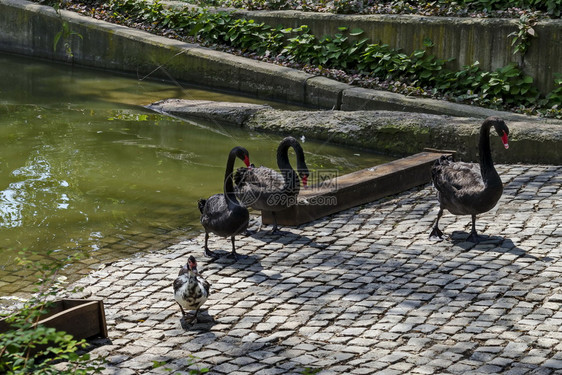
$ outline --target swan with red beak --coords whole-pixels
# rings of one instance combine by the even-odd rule
[[[438,228],[438,223],[445,209],[456,215],[471,215],[472,221],[471,233],[466,241],[477,243],[481,240],[476,231],[476,215],[489,211],[496,205],[503,193],[503,183],[493,164],[490,145],[490,130],[492,126],[501,139],[505,149],[509,147],[508,141],[509,129],[503,120],[497,117],[487,117],[480,127],[479,148],[479,164],[458,162],[453,162],[451,157],[443,156],[437,160],[432,168],[432,180],[437,192],[437,196],[440,206],[436,221],[429,238],[443,239],[443,232]]]
[[[234,177],[236,193],[241,202],[246,206],[258,210],[271,212],[274,220],[274,224],[271,233],[273,234],[278,232],[276,216],[276,212],[283,210],[298,203],[298,196],[300,189],[299,177],[305,189],[308,183],[309,171],[305,161],[305,157],[304,152],[299,142],[293,137],[290,136],[283,139],[280,143],[277,149],[277,161],[279,172],[269,168],[262,166],[255,168],[239,168],[236,172]],[[296,157],[297,171],[293,169],[290,163],[288,153],[290,147],[294,149]]]

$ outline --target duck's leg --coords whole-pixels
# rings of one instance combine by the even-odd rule
[[[198,307],[195,311],[195,312],[192,319],[187,323],[190,324],[191,324],[195,322],[198,322],[198,318],[197,317],[199,309]]]
[[[472,215],[472,227],[471,232],[468,238],[467,237],[467,241],[475,243],[479,243],[480,241],[480,239],[476,231],[475,225],[476,219],[476,215]]]
[[[440,207],[437,217],[437,219],[431,232],[429,237],[430,239],[443,240],[443,232],[439,229],[438,224],[439,221],[443,213],[443,209],[441,208]]]
[[[217,259],[219,256],[215,253],[209,250],[208,246],[208,242],[209,234],[206,230],[205,234],[205,238],[204,253],[206,257],[214,259]]]
[[[235,236],[231,236],[232,250],[230,256],[236,260],[238,260],[239,257],[236,251],[235,246]]]
[[[182,313],[182,317],[185,317],[186,314],[183,308],[180,303],[176,301],[178,304],[180,308]]]

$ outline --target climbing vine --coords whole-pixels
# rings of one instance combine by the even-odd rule
[[[537,18],[536,14],[524,12],[521,16],[518,22],[518,31],[510,33],[508,37],[513,37],[511,45],[515,47],[513,54],[519,53],[523,56],[527,51],[530,46],[531,42],[531,38],[536,37],[536,33],[534,28],[537,22]]]
[[[73,36],[77,36],[82,39],[83,39],[82,35],[71,30],[70,26],[67,21],[63,21],[62,25],[62,29],[55,35],[53,46],[53,50],[56,51],[57,46],[60,40],[63,39],[65,53],[68,58],[72,58],[73,54],[71,46],[70,39]]]

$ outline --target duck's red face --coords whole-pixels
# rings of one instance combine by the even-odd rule
[[[501,137],[503,145],[504,145],[505,149],[507,149],[509,148],[508,139],[508,135],[505,131],[504,129],[503,133],[502,137]]]
[[[192,271],[197,269],[197,265],[196,261],[194,261],[190,259],[188,259],[188,263],[187,261],[188,267],[191,271],[192,269]]]

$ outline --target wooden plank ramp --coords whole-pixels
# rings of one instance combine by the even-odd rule
[[[322,217],[354,207],[428,183],[432,179],[430,170],[433,163],[443,155],[454,155],[454,151],[427,150],[423,152],[387,163],[336,177],[301,190],[297,200],[297,204],[276,213],[278,225],[298,225],[312,221]],[[262,211],[262,224],[273,224],[273,217],[271,211]]]

